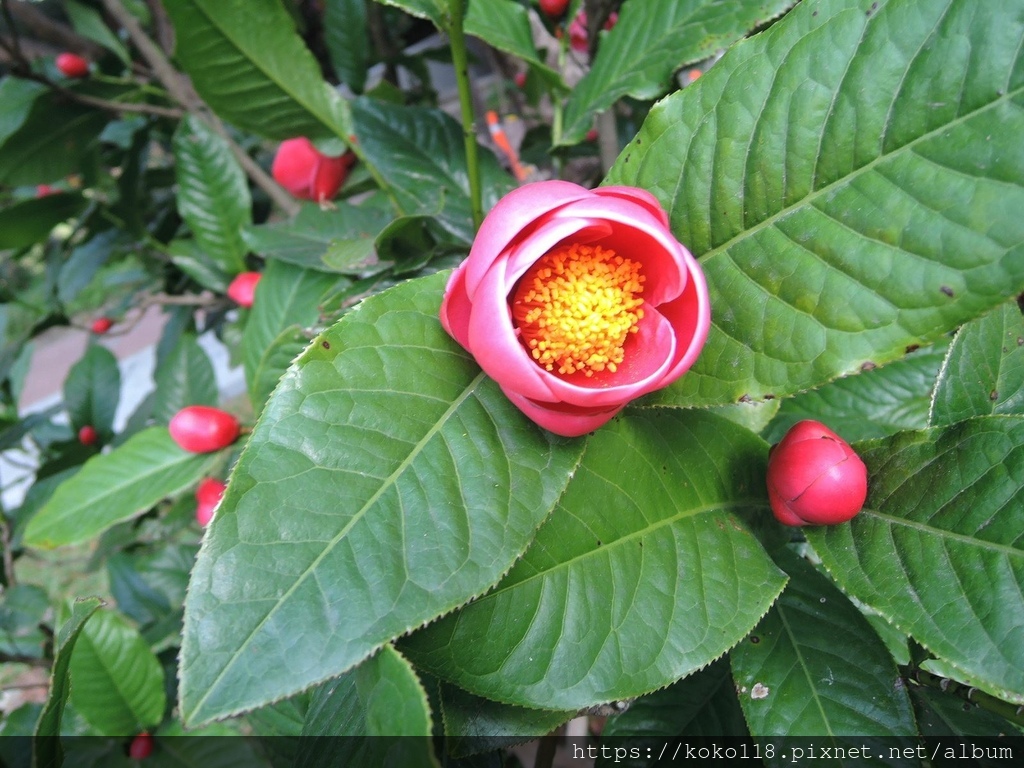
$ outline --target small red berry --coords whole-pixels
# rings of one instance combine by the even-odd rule
[[[819,422],[808,420],[797,423],[770,452],[767,473],[768,498],[776,520],[787,525],[832,525],[850,520],[862,509],[867,495],[867,470],[862,460],[844,440]]]
[[[260,272],[244,272],[236,276],[229,285],[227,291],[227,295],[239,305],[245,307],[251,307],[253,304],[256,287],[262,276]]]
[[[40,184],[36,186],[36,197],[40,198],[59,193],[61,191],[47,184]]]
[[[55,61],[57,69],[65,76],[71,78],[83,78],[89,75],[89,64],[87,60],[73,53],[67,52],[58,55]]]
[[[83,425],[78,432],[78,439],[81,444],[87,446],[92,446],[98,441],[98,431],[91,425]]]
[[[148,732],[142,732],[134,737],[129,746],[128,755],[131,759],[137,760],[141,760],[150,756],[153,750],[153,738]]]
[[[281,142],[271,167],[273,178],[296,197],[321,202],[333,198],[344,183],[350,169],[356,159],[352,152],[347,152],[339,157],[330,157],[319,152],[308,138],[299,137]]]
[[[113,325],[114,324],[112,319],[107,317],[100,317],[93,321],[91,327],[91,331],[98,335],[102,335],[108,332]]]
[[[516,85],[519,89],[523,89],[525,87],[527,80],[527,72],[517,72],[514,76],[514,81]]]
[[[217,408],[206,406],[188,406],[176,413],[169,422],[169,431],[173,440],[184,450],[195,453],[205,453],[220,450],[234,443],[240,433],[240,424],[233,415]]]
[[[597,129],[590,129],[585,136],[585,140],[588,142],[596,142],[599,137],[599,133]]]
[[[559,18],[564,14],[569,4],[569,0],[539,0],[541,11],[551,18]]]
[[[206,527],[212,518],[215,509],[223,496],[226,489],[226,484],[219,480],[212,478],[206,478],[198,485],[195,495],[197,502],[196,519],[201,527]]]

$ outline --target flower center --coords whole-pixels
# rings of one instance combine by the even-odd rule
[[[641,293],[645,279],[639,263],[617,255],[614,250],[574,243],[557,247],[540,258],[520,279],[513,294],[512,313],[523,343],[537,363],[547,370],[566,375],[581,372],[588,377],[605,370],[615,372],[624,359],[624,344],[630,333],[636,333],[643,314]]]

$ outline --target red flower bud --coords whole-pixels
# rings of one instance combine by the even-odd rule
[[[197,502],[196,519],[201,527],[206,527],[212,518],[215,509],[223,496],[226,489],[226,483],[213,478],[206,478],[198,485],[195,495]]]
[[[566,9],[569,4],[569,0],[539,0],[540,8],[549,18],[559,18],[565,13]]]
[[[795,425],[770,452],[767,473],[768,496],[773,512],[779,522],[790,526],[836,524],[850,520],[862,509],[867,495],[867,470],[861,459],[845,441],[818,421],[805,420]]]
[[[89,75],[89,65],[88,61],[80,56],[69,52],[59,54],[56,58],[55,63],[58,70],[65,76],[71,78],[83,78]]]
[[[220,450],[232,444],[240,435],[240,426],[238,420],[232,415],[222,410],[207,406],[188,406],[181,410],[170,420],[169,429],[172,439],[184,450],[195,453],[205,453]]]
[[[91,425],[83,425],[78,432],[78,439],[81,444],[87,446],[93,445],[97,442],[98,436],[97,430]]]
[[[262,276],[260,272],[244,272],[236,276],[229,285],[227,291],[227,295],[239,305],[245,307],[251,307],[253,303],[256,287]]]
[[[128,755],[131,759],[137,760],[141,760],[149,757],[153,750],[153,738],[148,732],[142,732],[134,737],[129,746]]]
[[[61,191],[47,184],[38,184],[36,187],[36,197],[40,198],[59,193]]]
[[[519,89],[523,89],[526,85],[527,79],[527,72],[517,72],[514,76],[514,81],[516,85]]]
[[[348,173],[356,158],[351,151],[339,157],[330,157],[320,153],[307,138],[299,137],[282,142],[273,161],[271,170],[274,179],[296,197],[321,202],[333,198],[344,183]]]
[[[101,335],[109,331],[113,324],[113,319],[106,317],[100,317],[93,321],[91,327],[91,331],[96,334]]]

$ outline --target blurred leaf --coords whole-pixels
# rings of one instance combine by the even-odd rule
[[[44,312],[36,308],[24,304],[0,303],[0,380],[7,377],[22,354],[25,345],[32,336],[35,326],[44,317]],[[20,440],[25,435],[24,431],[16,429],[21,434],[12,434],[8,429],[0,434],[0,447],[6,448]],[[32,421],[34,417],[30,416],[22,421]]]
[[[85,199],[79,194],[60,193],[22,201],[3,208],[0,212],[0,249],[11,249],[22,248],[44,240],[55,226],[80,213],[86,205]]]
[[[909,690],[915,707],[916,717],[921,734],[926,737],[968,737],[1003,737],[1014,732],[1008,722],[992,713],[966,702],[960,697],[917,685],[912,685]]]
[[[219,402],[219,393],[213,365],[194,334],[185,332],[171,351],[156,369],[154,378],[156,387],[151,415],[158,423],[167,424],[178,411],[189,405],[202,405],[217,406]]]
[[[582,141],[593,122],[594,115],[607,109],[624,96],[650,101],[669,92],[673,74],[682,67],[707,58],[737,41],[752,29],[785,12],[797,0],[741,0],[725,3],[714,0],[646,0],[642,4],[634,2],[623,4],[618,21],[603,39],[590,69],[572,90],[566,103],[562,144],[574,144]]]
[[[518,58],[529,64],[552,86],[564,88],[560,75],[539,56],[534,42],[527,9],[515,0],[469,0],[464,25],[465,33],[481,39],[493,47]]]
[[[196,483],[206,472],[216,455],[194,454],[184,451],[174,443],[165,427],[150,427],[109,452],[95,456],[73,477],[59,486],[45,506],[31,519],[24,535],[24,545],[44,549],[88,541],[112,526],[141,514],[166,497],[178,493]]]
[[[355,205],[339,201],[332,210],[323,210],[315,204],[303,205],[296,217],[290,221],[270,223],[245,227],[243,236],[248,247],[258,254],[305,268],[333,272],[348,272],[348,267],[337,268],[329,264],[325,258],[330,248],[349,244],[371,249],[377,236],[394,218],[393,212],[373,205]]]
[[[0,599],[0,653],[26,657],[41,658],[48,637],[39,629],[49,608],[49,600],[46,591],[34,584],[19,584],[12,586],[6,586]]]
[[[793,425],[806,418],[823,422],[849,442],[888,436],[905,429],[921,429],[927,426],[932,391],[948,345],[941,342],[924,350],[917,351],[881,368],[834,381],[818,389],[783,400],[777,415],[764,435],[765,439],[772,443],[778,442]]]
[[[777,561],[791,577],[780,599],[743,643],[731,652],[732,668],[746,720],[754,737],[813,736],[827,747],[838,736],[910,736],[916,732],[911,704],[895,664],[883,643],[856,607],[808,562],[785,549],[776,552]],[[887,761],[877,761],[871,764],[893,765]]]
[[[120,396],[121,382],[120,370],[115,356],[105,347],[95,343],[88,346],[83,356],[72,366],[64,383],[64,400],[73,430],[77,432],[82,426],[90,425],[95,428],[102,442],[107,442],[113,434],[113,422]]]
[[[404,215],[436,212],[439,198],[445,202],[437,221],[446,231],[467,243],[472,241],[474,232],[470,210],[468,179],[462,129],[454,119],[440,110],[392,105],[360,97],[352,102],[352,113],[359,145],[365,155],[388,183]],[[514,186],[514,182],[501,167],[492,153],[482,150],[480,160],[485,211]]]
[[[326,768],[339,765],[362,765],[386,768],[438,768],[431,744],[431,715],[426,694],[411,665],[390,645],[386,645],[374,656],[335,680],[328,681],[313,695],[296,758],[296,768]],[[337,737],[361,737],[347,739]],[[393,737],[385,739],[371,737]]]
[[[259,741],[251,738],[242,738],[237,728],[228,723],[215,723],[203,728],[186,730],[175,720],[161,727],[154,735],[154,752],[145,764],[160,768],[260,768],[269,768],[270,764],[263,754]]]
[[[882,614],[890,623],[960,670],[969,683],[1008,701],[1024,704],[1024,559],[1019,512],[1024,502],[1024,418],[1002,416],[978,418],[949,427],[902,433],[888,439],[855,446],[869,469],[869,495],[865,509],[847,525],[804,529],[826,568],[843,590]]]
[[[17,131],[27,118],[36,99],[48,89],[40,83],[10,76],[0,79],[0,147],[8,137]]]
[[[114,253],[114,248],[122,236],[117,230],[112,229],[100,233],[73,249],[67,260],[61,268],[57,280],[58,298],[62,303],[67,304],[74,301],[82,290],[89,285],[99,271],[104,266]],[[42,199],[49,200],[57,196],[52,195]]]
[[[131,63],[131,58],[126,48],[105,23],[100,13],[93,8],[73,0],[63,0],[62,5],[68,15],[75,30],[83,36],[97,43],[112,52],[128,67]]]
[[[199,546],[190,544],[168,544],[152,551],[116,552],[106,560],[106,564],[112,598],[116,600],[119,610],[143,627],[153,624],[183,605],[189,574]]]
[[[99,110],[72,102],[53,92],[47,92],[36,97],[27,116],[16,130],[9,135],[0,147],[0,183],[13,186],[49,183],[80,170],[83,156],[93,145],[107,121],[107,115]]]
[[[440,29],[444,31],[447,27],[448,11],[447,0],[378,0],[381,4],[397,7],[414,16],[432,21]]]
[[[367,72],[372,62],[373,52],[370,33],[367,24],[365,0],[326,0],[324,10],[324,42],[330,55],[331,62],[339,79],[355,93],[361,93],[365,88]]]
[[[251,199],[245,175],[235,159],[226,141],[197,118],[189,116],[180,125],[174,136],[173,142],[177,183],[177,209],[188,224],[200,247],[198,251],[212,261],[214,268],[230,275],[245,271],[245,257],[247,250],[241,235],[242,227],[251,221]]]
[[[480,696],[523,706],[570,710],[641,695],[669,684],[716,659],[748,633],[780,593],[786,579],[734,513],[747,509],[764,515],[766,444],[749,432],[719,417],[665,409],[657,412],[638,410],[616,419],[590,437],[583,462],[529,550],[492,592],[408,637],[400,646],[413,663]]]
[[[176,239],[167,244],[168,255],[173,263],[186,274],[203,287],[219,293],[225,292],[233,276],[213,259],[209,257],[198,241],[193,239]]]
[[[936,387],[930,417],[932,426],[944,426],[976,416],[1024,413],[1024,316],[1016,302],[1009,302],[983,317],[965,324],[958,332],[951,346]]]
[[[735,46],[694,84],[658,103],[610,173],[608,182],[650,189],[668,209],[673,232],[702,262],[710,288],[713,327],[701,357],[684,378],[652,397],[654,402],[679,405],[718,404],[792,394],[860,370],[866,364],[883,365],[902,356],[909,345],[924,345],[1024,290],[1024,145],[1015,138],[1024,131],[1018,51],[1024,32],[1024,6],[1014,0],[910,2],[899,0],[831,0],[801,4],[768,30]]]
[[[292,17],[280,0],[168,0],[164,4],[175,28],[176,59],[190,77],[196,89],[213,111],[237,127],[269,138],[281,140],[301,136],[316,138],[336,135],[346,139],[351,132],[346,104],[323,79],[317,62],[296,32]]]
[[[71,694],[75,708],[88,722],[105,735],[118,736],[133,736],[158,724],[162,720],[166,703],[163,671],[157,659],[134,627],[118,613],[112,610],[98,611],[87,623],[73,653],[71,664],[72,687]]]
[[[63,762],[63,750],[60,737],[61,724],[71,687],[70,668],[72,654],[86,621],[104,604],[98,597],[78,599],[73,604],[70,616],[60,629],[54,642],[54,658],[51,670],[49,690],[45,706],[34,728],[33,767],[60,766]]]
[[[491,586],[523,551],[566,484],[583,448],[580,442],[557,438],[529,423],[440,326],[437,316],[446,274],[410,281],[370,298],[313,341],[287,373],[264,410],[235,469],[217,518],[207,531],[188,592],[181,676],[181,711],[186,723],[199,723],[285,697],[352,668],[395,637],[454,608]]]

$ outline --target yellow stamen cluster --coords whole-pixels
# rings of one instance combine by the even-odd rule
[[[605,370],[615,372],[624,359],[624,345],[630,333],[636,333],[643,314],[641,293],[645,279],[640,264],[599,246],[569,244],[553,249],[537,261],[519,281],[512,297],[512,316],[520,332],[520,338],[538,364],[547,370],[566,375],[581,372],[588,377]]]

